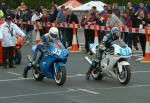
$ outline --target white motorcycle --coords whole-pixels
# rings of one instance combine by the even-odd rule
[[[104,45],[94,44],[90,44],[90,49],[93,54],[97,55],[97,50],[100,49],[104,51],[102,56],[101,65],[100,67],[99,62],[96,66],[94,63],[95,67],[93,66],[93,67],[89,75],[90,77],[90,75],[96,80],[102,80],[104,76],[111,78],[113,77],[114,78],[118,80],[119,80],[119,82],[123,85],[125,85],[129,83],[131,75],[130,65],[128,61],[132,54],[132,52],[131,50],[127,45],[122,47],[117,44],[113,43],[115,44],[112,44],[111,48],[106,49]],[[85,58],[87,62],[91,65],[93,65],[93,62],[94,61],[92,61],[86,56]]]

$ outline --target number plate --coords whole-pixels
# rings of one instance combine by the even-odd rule
[[[61,55],[61,50],[57,49],[53,49],[52,52],[54,54],[59,55],[57,56]]]
[[[130,52],[129,54],[129,49],[125,48],[121,48],[120,51],[121,56],[129,56]]]

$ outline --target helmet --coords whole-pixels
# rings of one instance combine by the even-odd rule
[[[119,27],[114,27],[111,29],[111,33],[114,40],[118,39],[120,37],[121,33],[119,29],[117,28]]]
[[[58,38],[59,31],[58,30],[56,27],[51,27],[49,31],[49,37],[52,39],[54,39]]]

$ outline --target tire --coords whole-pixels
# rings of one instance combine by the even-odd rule
[[[55,82],[56,82],[58,86],[61,86],[65,83],[66,79],[66,71],[65,67],[60,67],[60,68],[57,74],[54,74],[54,76]]]
[[[35,70],[36,69],[32,69],[32,73],[35,80],[38,81],[43,81],[44,77],[42,74],[37,72],[37,74]]]
[[[123,67],[122,65],[123,72],[121,73],[120,74],[118,70],[118,72],[117,77],[119,81],[121,84],[122,85],[127,85],[129,82],[131,77],[131,73],[130,66],[128,65],[124,65]]]
[[[99,69],[95,69],[95,67],[91,72],[92,77],[96,80],[102,80],[103,79],[103,75],[101,73]]]
[[[20,49],[15,50],[16,54],[15,52],[15,58],[14,56],[15,60],[15,62],[18,66],[21,62],[21,58],[22,58]]]

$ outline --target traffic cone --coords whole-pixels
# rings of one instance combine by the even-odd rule
[[[39,29],[39,26],[36,21],[36,38],[35,43],[38,44],[41,42]]]
[[[146,35],[146,46],[144,58],[141,62],[142,63],[150,63],[150,46],[149,37],[148,28],[146,27],[144,28]]]
[[[72,46],[70,50],[68,51],[73,52],[80,52],[78,47],[77,40],[76,32],[75,23],[73,21],[73,37]]]
[[[98,38],[98,32],[96,23],[94,23],[95,36],[94,43],[94,44],[98,44],[99,43]]]

